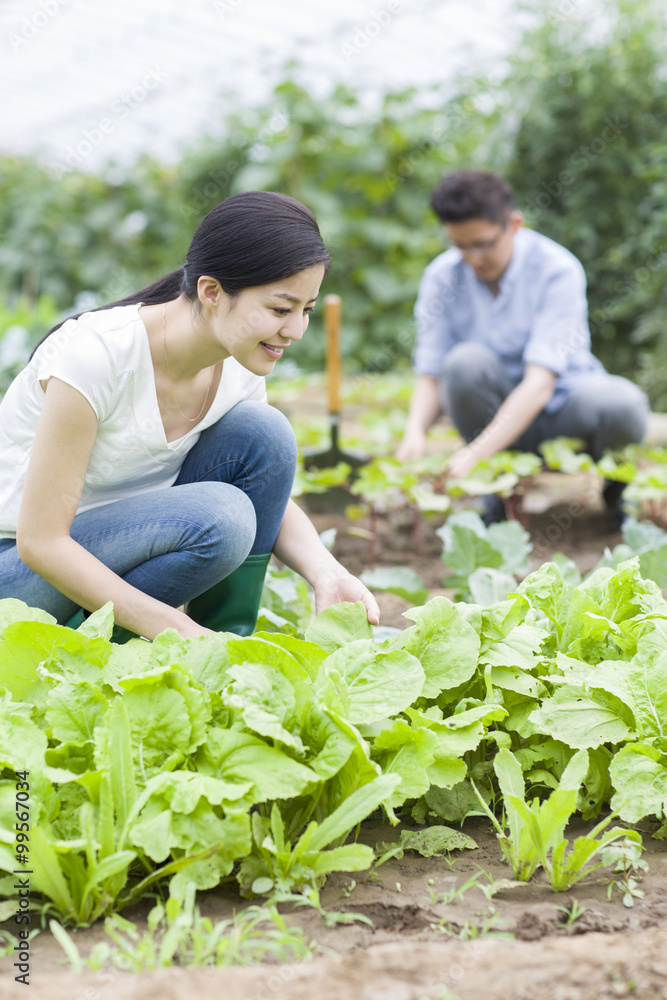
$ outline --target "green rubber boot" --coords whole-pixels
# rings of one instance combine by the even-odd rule
[[[272,553],[249,555],[243,563],[227,577],[186,605],[186,614],[196,622],[215,631],[235,633],[240,636],[251,636],[256,623],[266,571]]]
[[[76,630],[85,620],[84,612],[82,608],[79,608],[77,612],[64,624],[68,627]]]

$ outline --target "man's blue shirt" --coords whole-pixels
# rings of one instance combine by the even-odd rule
[[[586,280],[582,265],[573,254],[547,237],[530,230],[520,229],[515,236],[511,261],[499,282],[499,293],[496,297],[465,261],[457,248],[449,249],[434,259],[424,272],[415,309],[417,340],[413,355],[413,365],[417,374],[441,378],[444,356],[459,342],[476,342],[486,345],[497,354],[514,386],[522,380],[526,364],[538,364],[558,375],[553,396],[545,407],[545,412],[554,412],[562,406],[569,393],[587,373],[604,371],[602,364],[590,353],[590,334],[587,317]]]

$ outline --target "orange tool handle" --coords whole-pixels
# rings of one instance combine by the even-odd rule
[[[338,414],[341,408],[340,395],[341,370],[340,349],[341,297],[335,294],[329,294],[324,299],[324,317],[326,332],[326,359],[329,414]]]

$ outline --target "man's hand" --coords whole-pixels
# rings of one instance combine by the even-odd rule
[[[553,394],[556,381],[556,374],[542,367],[534,364],[528,364],[523,379],[506,398],[489,424],[479,435],[466,446],[454,453],[449,462],[449,473],[454,478],[463,478],[468,475],[477,462],[489,458],[512,445],[530,425],[535,418],[542,410]]]
[[[403,438],[396,450],[396,458],[400,461],[408,461],[412,459],[418,458],[425,454],[426,448],[426,435],[418,428],[407,428]]]
[[[403,438],[396,451],[396,458],[401,461],[406,461],[420,457],[426,453],[426,433],[437,418],[440,411],[439,380],[433,377],[422,375],[418,379],[412,394],[407,422]]]
[[[466,478],[480,459],[468,445],[453,453],[448,462],[447,473],[450,478]]]

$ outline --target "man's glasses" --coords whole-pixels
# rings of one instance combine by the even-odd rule
[[[479,241],[469,244],[451,243],[464,255],[470,256],[472,255],[479,256],[486,255],[495,248],[504,234],[507,228],[507,220],[502,226],[500,231],[494,238],[487,240]]]

